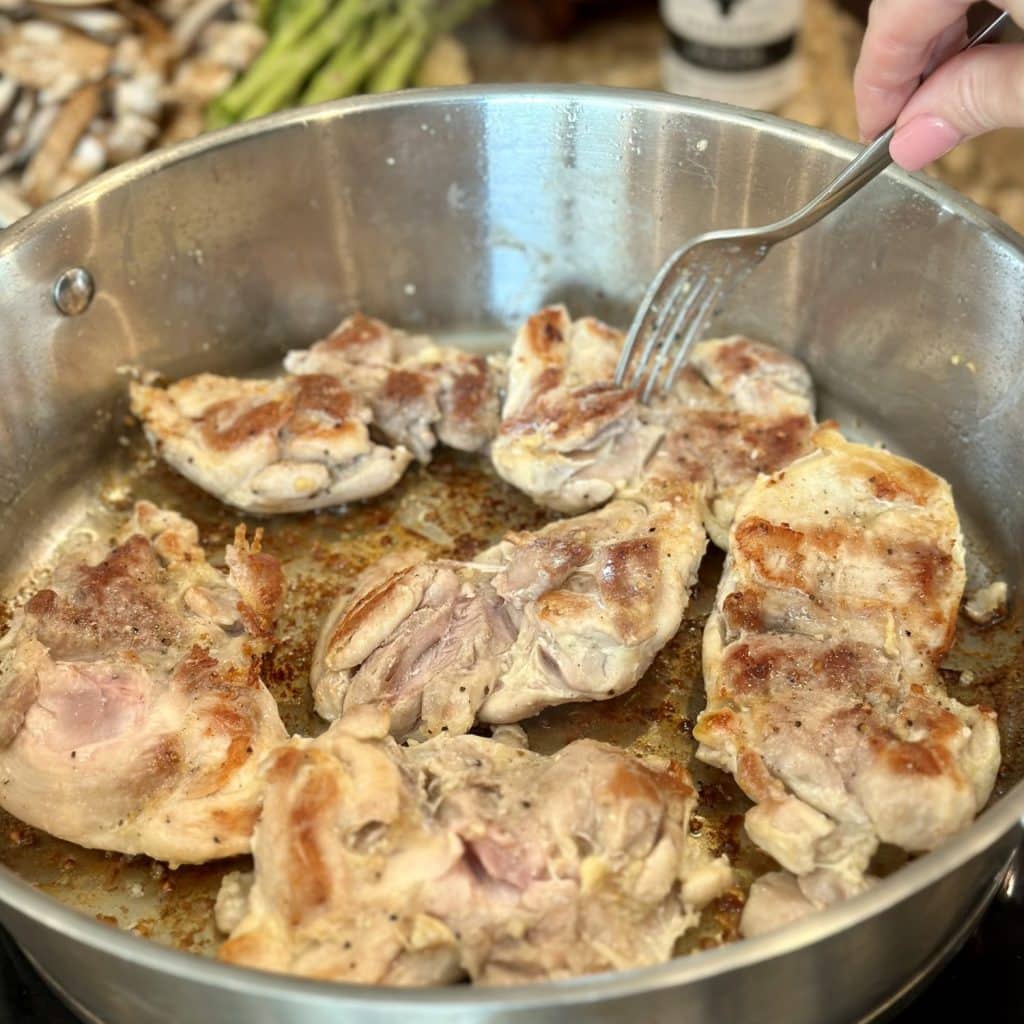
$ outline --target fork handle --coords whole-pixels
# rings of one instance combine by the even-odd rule
[[[769,235],[768,241],[772,243],[786,239],[816,223],[851,196],[861,189],[889,166],[892,162],[889,148],[896,129],[895,122],[865,149],[820,193],[805,206],[788,217],[769,226],[765,230]],[[1009,20],[1009,13],[1003,12],[973,35],[959,53],[990,40]]]

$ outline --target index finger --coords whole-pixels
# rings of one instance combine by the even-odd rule
[[[972,0],[875,0],[870,9],[868,24],[854,77],[854,88],[860,131],[865,138],[872,138],[892,123],[928,68],[935,53],[964,38],[966,30],[966,14]]]

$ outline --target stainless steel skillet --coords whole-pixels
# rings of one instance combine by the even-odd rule
[[[292,114],[199,141],[116,172],[11,228],[0,239],[0,576],[11,590],[90,509],[115,514],[129,487],[165,497],[199,518],[208,547],[228,528],[225,515],[139,461],[123,423],[123,365],[140,362],[171,374],[267,365],[285,348],[315,338],[355,305],[404,325],[459,333],[471,344],[553,298],[624,323],[645,282],[678,238],[723,223],[762,223],[809,198],[851,155],[852,146],[761,115],[651,95],[576,89],[477,89],[377,98]],[[777,935],[687,955],[663,967],[518,990],[402,992],[319,985],[230,969],[82,916],[67,904],[173,944],[202,950],[215,873],[153,878],[152,866],[77,853],[6,823],[0,855],[16,872],[0,874],[0,917],[35,960],[74,1000],[104,1021],[466,1020],[561,1020],[573,1007],[595,1020],[851,1021],[864,1017],[916,979],[991,896],[1017,842],[1024,809],[1024,721],[1019,620],[990,632],[965,627],[951,668],[971,667],[977,681],[960,694],[997,705],[1007,763],[996,801],[971,829],[941,849],[897,871],[873,892]],[[958,495],[979,583],[996,573],[1017,587],[1024,558],[1024,387],[1024,241],[953,194],[893,172],[813,232],[773,255],[723,312],[718,328],[744,330],[791,347],[812,366],[825,408],[855,434],[885,440],[950,478]],[[629,741],[685,742],[684,721],[699,695],[686,635],[640,697],[581,720],[554,716],[535,728],[538,741],[553,743],[576,728]],[[472,492],[473,470],[452,459],[409,486],[425,488],[450,532],[486,505],[485,531],[529,521],[530,508],[497,491]],[[346,546],[334,553],[352,571],[401,515],[397,504],[359,510],[352,519],[267,524],[278,552],[302,555],[315,537]],[[273,681],[294,724],[308,720],[301,690],[301,659],[310,623],[296,610]],[[64,315],[53,302],[53,285],[74,267],[89,272],[95,293],[78,315]],[[732,841],[730,791],[704,778],[718,842]],[[302,559],[293,571],[323,585],[324,575]]]

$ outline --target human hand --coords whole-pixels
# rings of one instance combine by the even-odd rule
[[[868,25],[854,78],[854,87],[860,131],[865,140],[876,137],[899,115],[890,151],[895,162],[909,170],[917,170],[946,153],[963,140],[1000,127],[1024,127],[1024,45],[980,46],[952,57],[917,89],[920,76],[963,47],[968,39],[966,14],[971,0],[874,0],[870,9]],[[1024,0],[1002,0],[997,5],[1009,12],[1018,25],[1024,25]]]

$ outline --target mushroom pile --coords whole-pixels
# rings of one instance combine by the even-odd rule
[[[0,225],[107,169],[156,147],[200,133],[205,106],[225,91],[262,50],[267,39],[248,0],[115,0],[90,3],[79,0],[0,0]]]

